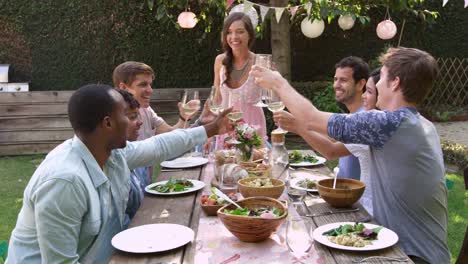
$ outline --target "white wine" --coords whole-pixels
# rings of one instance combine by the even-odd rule
[[[268,109],[272,112],[277,112],[282,111],[285,107],[282,101],[279,101],[277,102],[268,103],[267,105]]]
[[[189,116],[193,114],[198,111],[198,107],[194,107],[194,105],[185,104],[182,106],[183,112],[183,113],[185,116]]]
[[[218,114],[224,110],[224,108],[220,105],[210,105],[209,108],[210,106],[210,111],[215,114]]]
[[[235,122],[241,119],[243,115],[243,112],[237,111],[236,112],[232,112],[228,114],[228,117],[230,120]]]

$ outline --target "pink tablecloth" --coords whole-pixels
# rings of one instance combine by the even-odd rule
[[[263,264],[270,263],[313,263],[322,264],[323,262],[315,250],[316,249],[312,246],[308,254],[300,259],[296,258],[290,254],[285,243],[285,223],[268,239],[259,243],[250,243],[242,242],[230,233],[216,216],[206,216],[203,212],[201,213],[196,241],[197,248],[194,261],[196,263],[220,263],[224,264],[247,263],[252,264],[259,263]],[[204,190],[204,193],[209,193],[211,177],[214,177],[212,163],[209,163],[205,169],[204,175],[202,175],[202,179],[207,185]],[[289,212],[290,214],[295,212]]]

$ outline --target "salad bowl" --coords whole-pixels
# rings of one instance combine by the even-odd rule
[[[221,221],[228,230],[241,241],[248,242],[259,242],[267,239],[281,225],[288,215],[287,205],[279,200],[267,197],[251,197],[237,201],[237,203],[244,209],[242,210],[237,208],[233,205],[226,205],[219,209],[217,213]],[[259,216],[253,216],[254,212],[262,213]],[[242,214],[248,211],[251,213]]]

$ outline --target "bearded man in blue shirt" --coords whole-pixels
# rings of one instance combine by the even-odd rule
[[[205,142],[207,138],[216,134],[226,133],[228,121],[225,117],[229,109],[221,114],[212,122],[200,127],[175,131],[152,137],[142,141],[127,142],[127,129],[129,120],[126,114],[129,108],[120,94],[108,85],[87,85],[77,90],[71,97],[68,104],[69,119],[75,133],[74,137],[66,141],[50,152],[34,173],[24,192],[23,203],[15,228],[12,233],[9,246],[9,255],[5,263],[107,263],[114,249],[111,245],[111,238],[124,228],[125,211],[130,189],[130,169],[146,166],[178,156],[196,146]]]

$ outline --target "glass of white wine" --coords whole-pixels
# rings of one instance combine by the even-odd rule
[[[268,89],[267,92],[267,107],[272,113],[283,111],[285,107],[282,101],[278,95],[277,94],[277,93],[270,89]],[[274,132],[279,133],[286,133],[289,132],[281,128],[280,123],[278,123],[278,128],[275,129]]]
[[[224,108],[222,102],[222,95],[220,90],[219,87],[215,86],[212,86],[212,87],[209,99],[209,108],[212,113],[217,115],[223,111],[224,111]]]
[[[232,91],[229,91],[228,93],[227,104],[227,108],[232,107],[233,110],[229,113],[228,113],[227,117],[233,122],[237,122],[242,119],[244,112],[243,114],[244,107],[243,107],[245,102],[242,93],[236,93]],[[233,144],[239,144],[240,142],[234,138],[229,139],[226,143]]]
[[[270,54],[256,54],[255,57],[255,65],[261,66],[271,70],[272,67],[272,55]],[[257,103],[253,104],[257,107],[268,107],[266,106],[268,105],[263,102],[266,98],[267,97],[266,92],[264,89],[260,88],[259,97]]]
[[[185,118],[184,124],[184,128],[185,128],[187,124],[187,120],[200,109],[200,104],[199,93],[197,90],[193,90],[185,89],[181,100],[182,106],[182,111],[181,115]]]
[[[308,254],[313,242],[311,237],[312,225],[311,219],[307,217],[295,216],[290,218],[287,222],[286,233],[286,243],[289,250],[295,258],[300,258]]]

